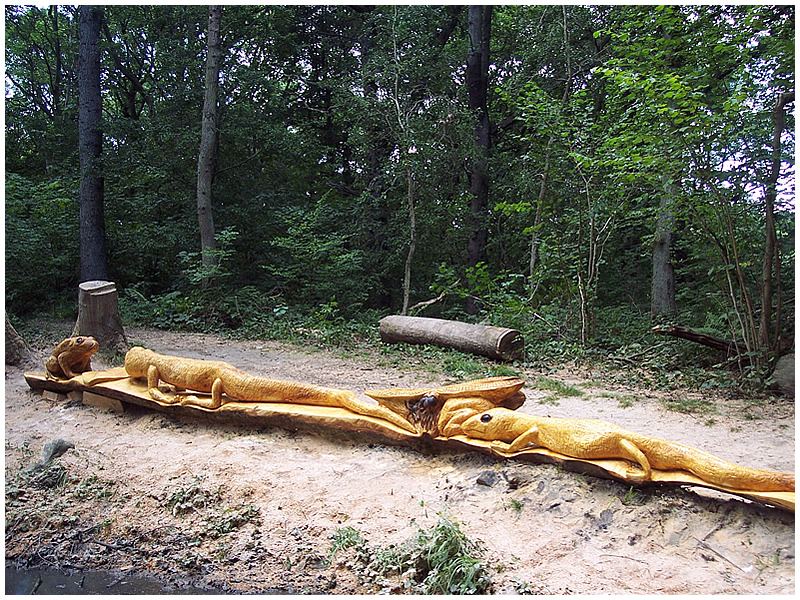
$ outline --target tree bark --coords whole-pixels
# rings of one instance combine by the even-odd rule
[[[202,266],[211,268],[217,263],[214,225],[211,196],[214,173],[217,136],[217,97],[221,55],[220,27],[222,6],[215,5],[209,7],[208,37],[205,79],[205,90],[202,116],[201,139],[199,149],[197,173],[197,211],[200,235]]]
[[[488,238],[488,205],[489,185],[486,162],[489,154],[491,129],[487,103],[490,39],[492,10],[492,6],[470,5],[468,11],[469,50],[466,71],[466,79],[469,107],[475,119],[474,136],[475,155],[472,166],[470,182],[471,202],[469,238],[467,248],[467,266],[473,268],[486,260],[486,249]],[[468,314],[476,314],[480,308],[476,299],[468,298],[466,309]]]
[[[18,333],[9,320],[8,313],[5,313],[5,319],[6,323],[5,328],[5,360],[6,364],[19,366],[32,361],[35,357],[30,347]]]
[[[674,269],[671,260],[671,253],[674,224],[674,217],[672,211],[672,206],[676,192],[675,186],[671,179],[667,179],[663,187],[652,254],[651,311],[651,318],[654,319],[662,315],[673,315],[677,313],[677,307],[675,295]]]
[[[128,346],[118,309],[118,298],[116,286],[113,282],[96,280],[84,282],[79,285],[78,317],[71,336],[92,336],[97,340],[102,350],[123,352],[127,351]]]
[[[522,358],[524,351],[524,341],[517,330],[431,318],[392,315],[384,318],[380,322],[380,336],[383,343],[393,343],[402,342],[416,344],[428,344],[457,349],[457,350],[501,360],[514,360]]]
[[[104,213],[104,182],[101,163],[102,141],[101,121],[102,115],[102,104],[100,84],[100,53],[98,42],[103,16],[103,7],[83,5],[79,7],[80,22],[79,71],[78,76],[79,98],[79,157],[81,177],[79,190],[80,206],[79,212],[80,230],[80,281],[108,278],[107,270]]]
[[[781,137],[785,124],[785,106],[794,101],[794,92],[779,93],[773,113],[772,165],[765,195],[765,215],[766,219],[765,228],[765,248],[762,269],[761,288],[762,292],[761,315],[759,326],[759,345],[763,350],[778,351],[780,344],[780,262],[774,216],[774,207],[777,196],[777,183],[780,176],[782,162],[781,157]],[[771,323],[773,316],[772,302],[773,294],[773,269],[779,297],[776,307],[775,322],[775,335],[771,337]]]
[[[404,270],[403,297],[403,303],[402,314],[407,316],[409,304],[412,268],[412,264],[416,248],[416,223],[414,199],[414,184],[413,175],[410,165],[407,168],[407,181],[408,185],[407,192],[407,198],[410,226],[410,242]]]

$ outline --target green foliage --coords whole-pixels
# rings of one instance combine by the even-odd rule
[[[392,546],[379,550],[369,565],[378,575],[401,574],[412,582],[411,591],[415,593],[430,594],[484,594],[492,583],[485,562],[479,558],[482,551],[480,544],[467,538],[461,530],[459,523],[440,514],[437,524],[428,529],[419,529],[413,538],[400,546]]]
[[[580,397],[584,395],[583,391],[576,387],[547,377],[539,376],[530,384],[536,389],[544,390],[553,392],[559,396],[564,397]]]
[[[209,286],[221,286],[232,273],[227,269],[234,254],[232,244],[239,234],[234,228],[230,227],[215,234],[216,248],[206,253],[213,258],[212,264],[203,264],[201,252],[180,252],[179,257],[184,266],[183,272],[192,286],[197,286],[204,282]]]
[[[76,200],[77,182],[67,179],[54,179],[39,183],[17,174],[6,173],[5,211],[6,306],[9,311],[19,315],[26,315],[39,308],[45,307],[50,308],[72,292],[77,283],[78,261],[78,208]]]
[[[665,346],[648,333],[654,247],[663,206],[672,211],[672,262],[681,324],[744,340],[758,367],[738,373],[742,380],[763,381],[768,362],[757,338],[758,315],[771,312],[783,336],[794,329],[794,239],[793,172],[794,112],[787,113],[775,215],[782,296],[761,308],[765,208],[775,95],[794,88],[794,6],[608,6],[504,5],[494,7],[489,115],[493,130],[488,166],[491,205],[480,225],[488,234],[486,261],[467,269],[466,248],[472,230],[469,179],[474,153],[475,116],[467,109],[463,70],[468,48],[466,7],[372,5],[358,10],[344,5],[225,6],[217,165],[213,189],[214,218],[221,236],[217,266],[210,269],[200,263],[195,202],[207,15],[203,6],[106,6],[102,44],[106,229],[110,275],[120,290],[125,319],[155,326],[336,343],[375,338],[374,320],[403,306],[404,268],[413,236],[415,247],[408,290],[412,313],[513,327],[525,337],[528,364],[634,356],[667,372],[696,363],[715,364],[715,356],[678,342]],[[6,8],[6,297],[8,312],[22,316],[44,311],[72,314],[79,260],[76,60],[78,38],[75,7],[14,6]],[[448,369],[457,376],[481,372],[467,360],[452,355]],[[468,297],[478,298],[479,315],[463,314]],[[664,374],[656,385],[673,385]],[[414,200],[414,227],[408,201]]]
[[[338,529],[329,536],[332,541],[330,550],[328,556],[328,563],[332,560],[339,551],[354,547],[359,548],[366,548],[366,542],[361,535],[361,532],[353,527],[348,526]]]

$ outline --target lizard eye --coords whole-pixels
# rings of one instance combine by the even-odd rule
[[[83,339],[82,337],[78,337],[76,340],[76,343],[80,345],[81,344],[82,344],[84,340]]]
[[[480,421],[483,423],[487,423],[491,421],[492,419],[492,415],[487,413],[485,413],[480,417]]]

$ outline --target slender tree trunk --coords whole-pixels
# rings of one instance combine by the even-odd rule
[[[671,253],[674,224],[674,217],[672,211],[672,205],[677,192],[675,184],[669,177],[665,176],[655,234],[654,244],[652,254],[651,311],[651,319],[663,315],[674,315],[677,311],[675,294],[674,269],[671,260]]]
[[[202,124],[197,173],[197,211],[200,234],[202,261],[204,267],[212,267],[216,265],[217,259],[215,252],[215,232],[211,196],[214,173],[217,135],[217,94],[221,55],[220,26],[222,8],[218,6],[209,6],[208,41],[205,81],[205,91],[202,115]]]
[[[79,7],[80,29],[79,64],[78,82],[79,88],[79,157],[81,177],[79,190],[80,206],[79,214],[80,228],[80,281],[108,279],[106,256],[104,213],[104,182],[101,163],[102,141],[101,121],[102,115],[102,105],[100,85],[100,53],[98,42],[103,16],[103,7],[84,5]]]
[[[416,246],[416,223],[414,201],[414,194],[413,175],[410,165],[407,168],[407,179],[408,185],[407,198],[410,226],[410,244],[405,264],[403,290],[403,302],[402,315],[407,315],[409,303],[411,282],[412,264]]]
[[[794,92],[779,94],[773,114],[773,120],[774,126],[772,148],[772,163],[765,196],[766,236],[762,275],[761,288],[762,292],[761,305],[761,317],[759,325],[759,344],[762,350],[778,351],[779,347],[780,325],[780,262],[774,216],[774,207],[777,194],[777,184],[781,169],[781,137],[785,124],[785,105],[794,101]],[[771,337],[771,323],[773,315],[773,269],[779,296],[776,309],[775,322],[775,334]]]
[[[470,189],[472,195],[471,206],[470,229],[467,250],[467,267],[474,267],[486,260],[486,247],[488,239],[488,203],[489,185],[486,162],[490,147],[490,125],[487,102],[490,36],[492,11],[492,6],[471,5],[468,10],[469,50],[466,72],[469,107],[475,117],[475,156],[472,166]],[[479,307],[475,299],[468,299],[466,309],[469,314],[477,314]]]

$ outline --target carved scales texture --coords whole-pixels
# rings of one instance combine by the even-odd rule
[[[495,408],[469,418],[462,425],[465,434],[480,439],[507,442],[511,451],[519,451],[530,443],[574,458],[597,459],[622,458],[641,465],[648,477],[650,469],[687,471],[712,484],[739,490],[766,491],[795,491],[795,475],[744,467],[728,462],[701,450],[646,435],[636,433],[602,420],[540,417],[519,413],[502,408]]]

